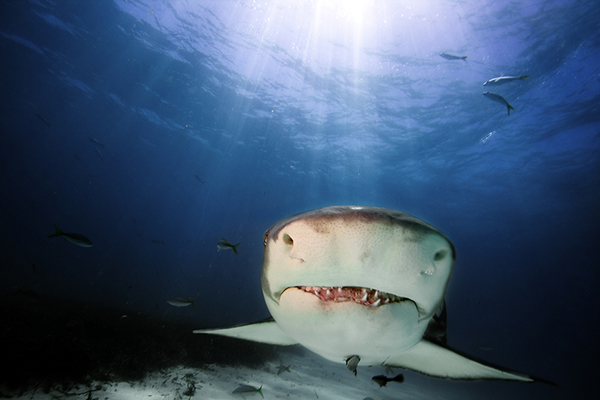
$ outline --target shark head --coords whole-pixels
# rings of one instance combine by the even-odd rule
[[[352,355],[359,355],[363,363],[380,363],[393,354],[406,350],[421,340],[429,321],[442,305],[455,257],[454,247],[447,237],[434,227],[408,214],[383,208],[352,206],[333,206],[319,209],[292,216],[276,223],[265,233],[262,272],[262,288],[266,303],[272,316],[284,332],[306,347],[334,361],[340,361]]]

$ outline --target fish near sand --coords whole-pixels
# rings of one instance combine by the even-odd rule
[[[438,54],[443,58],[449,60],[462,60],[466,62],[467,62],[466,58],[468,57],[466,56],[459,56],[443,52],[443,53]]]
[[[231,393],[236,394],[247,394],[255,392],[260,394],[263,399],[265,397],[264,396],[262,392],[262,385],[258,388],[248,385],[241,385]]]
[[[236,255],[238,255],[237,251],[237,247],[241,244],[241,242],[235,245],[233,245],[228,241],[224,238],[222,238],[217,244],[218,251],[223,250],[229,250],[229,249],[233,250]]]
[[[356,355],[354,355],[346,359],[346,365],[349,370],[356,376],[357,374],[357,368],[360,361],[360,357]]]
[[[392,378],[390,378],[384,375],[380,375],[372,377],[372,380],[377,383],[380,387],[387,386],[385,385],[389,382],[394,382],[403,383],[404,381],[404,377],[401,373]]]
[[[278,367],[277,375],[279,375],[284,372],[286,371],[291,373],[290,368],[291,364],[290,364],[286,366],[282,364]]]
[[[510,116],[510,111],[515,109],[503,98],[503,97],[495,93],[489,92],[484,92],[483,95],[489,99],[501,104],[507,107],[508,111],[508,116]]]
[[[427,329],[434,316],[441,310],[456,256],[455,248],[451,241],[437,228],[409,214],[385,208],[358,206],[332,206],[301,213],[276,222],[265,234],[261,282],[264,298],[272,318],[255,323],[230,328],[194,330],[195,333],[219,335],[277,345],[301,345],[329,360],[344,364],[350,358],[365,366],[376,365],[402,368],[439,378],[469,380],[484,379],[548,382],[477,360],[429,337]]]
[[[530,77],[528,76],[503,76],[499,77],[493,78],[483,83],[483,86],[497,86],[517,80],[524,80]]]
[[[78,233],[69,233],[61,231],[55,224],[54,226],[57,231],[53,234],[48,236],[48,238],[54,237],[58,237],[60,236],[64,238],[68,241],[78,246],[83,247],[92,247],[93,245],[90,239],[83,235]]]

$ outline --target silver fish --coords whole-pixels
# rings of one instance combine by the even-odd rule
[[[262,385],[258,388],[248,385],[241,385],[231,393],[236,394],[242,394],[255,392],[260,394],[263,399],[265,397],[264,396],[262,392]]]
[[[237,254],[237,248],[241,243],[241,242],[237,244],[233,245],[228,241],[224,238],[223,238],[217,243],[217,247],[219,251],[221,250],[225,250],[232,249],[237,256],[238,252]]]
[[[78,246],[83,247],[92,247],[93,245],[90,239],[85,236],[81,234],[75,233],[69,233],[61,231],[55,224],[54,226],[57,231],[53,234],[48,236],[48,238],[62,236],[68,241]]]
[[[167,300],[168,303],[176,307],[183,307],[187,306],[192,305],[192,307],[195,307],[195,301],[199,294],[198,293],[194,299],[193,299],[185,297],[178,297],[174,299]]]
[[[459,56],[443,52],[443,53],[438,54],[443,58],[449,60],[462,60],[466,62],[467,62],[466,60],[467,56]]]
[[[517,80],[524,80],[530,77],[528,76],[503,76],[499,77],[493,78],[483,83],[483,86],[497,86],[510,82]]]
[[[506,106],[508,110],[508,114],[510,117],[510,110],[514,110],[514,108],[508,103],[506,99],[505,99],[501,96],[495,93],[489,92],[484,92],[483,95],[491,100],[492,100]]]

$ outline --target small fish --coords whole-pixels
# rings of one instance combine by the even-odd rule
[[[156,145],[152,143],[145,139],[141,138],[140,139],[140,140],[149,145],[153,147],[157,147]]]
[[[278,370],[277,375],[279,375],[285,371],[292,373],[291,372],[289,368],[290,368],[291,364],[290,364],[287,366],[286,366],[282,364],[278,367]]]
[[[449,60],[462,60],[466,62],[467,62],[466,60],[467,56],[460,56],[454,55],[447,53],[444,52],[439,54],[442,58]]]
[[[354,356],[349,357],[346,361],[347,368],[352,372],[353,372],[356,377],[357,373],[357,367],[360,361],[360,357],[356,355],[352,355]]]
[[[232,249],[237,256],[238,252],[237,254],[237,248],[241,243],[241,242],[235,245],[233,245],[228,241],[224,238],[222,238],[217,244],[218,251]]]
[[[195,175],[195,177],[202,185],[206,182],[204,181],[197,175]]]
[[[510,116],[510,110],[514,110],[514,108],[508,103],[506,99],[505,99],[501,96],[495,93],[489,92],[484,92],[483,95],[491,100],[492,100],[501,104],[507,106],[508,112],[508,116]]]
[[[394,382],[403,383],[404,381],[404,377],[402,373],[399,374],[392,378],[386,377],[388,376],[382,375],[375,376],[371,379],[374,381],[381,387],[386,386],[387,383],[392,381]]]
[[[191,307],[195,307],[195,301],[199,294],[199,292],[194,299],[189,298],[185,297],[178,297],[174,299],[167,300],[168,303],[176,307],[185,307],[191,305],[193,306]]]
[[[239,394],[250,393],[255,392],[260,394],[263,399],[265,397],[264,396],[262,392],[262,385],[258,388],[248,385],[241,385],[232,392],[234,394]]]
[[[102,160],[103,158],[103,156],[101,150],[97,147],[95,147],[95,148],[99,155]]]
[[[36,113],[36,116],[42,121],[49,127],[51,126],[51,124],[48,120],[38,113]]]
[[[75,233],[70,233],[62,232],[55,224],[54,226],[57,231],[53,234],[48,236],[48,238],[61,236],[70,242],[78,246],[83,247],[92,247],[93,245],[89,238],[81,234]]]
[[[498,86],[516,80],[524,80],[530,77],[528,76],[503,76],[499,77],[493,78],[483,83],[483,86]]]
[[[93,138],[88,138],[91,142],[104,148],[105,144],[104,144]]]

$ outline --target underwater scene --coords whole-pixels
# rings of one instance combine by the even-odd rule
[[[405,399],[573,399],[594,397],[599,373],[600,237],[600,7],[596,1],[322,0],[5,0],[0,3],[0,236],[0,347],[2,351],[0,398],[37,400],[216,399],[285,399],[382,400]]]

